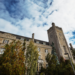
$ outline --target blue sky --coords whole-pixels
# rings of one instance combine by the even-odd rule
[[[31,37],[32,33],[35,33],[35,38],[41,40],[48,41],[48,39],[47,30],[51,27],[51,23],[53,22],[57,25],[56,26],[62,27],[63,30],[66,38],[69,44],[71,42],[75,48],[75,41],[74,43],[75,39],[75,0],[0,0],[0,31],[3,31],[12,33],[25,36],[30,37]]]

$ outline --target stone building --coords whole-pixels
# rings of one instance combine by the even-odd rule
[[[68,58],[70,57],[73,61],[74,62],[72,54],[70,49],[68,45],[65,37],[63,32],[62,28],[55,26],[54,22],[53,24],[52,22],[52,27],[51,27],[47,30],[48,36],[48,38],[49,42],[44,41],[36,39],[34,39],[34,34],[32,34],[32,38],[22,36],[9,33],[1,31],[0,32],[0,55],[4,53],[4,48],[3,50],[2,46],[8,43],[8,45],[11,41],[12,43],[12,40],[21,40],[23,42],[24,39],[26,39],[26,46],[28,46],[30,39],[33,39],[35,45],[37,45],[39,53],[38,64],[38,72],[40,70],[41,66],[42,63],[42,66],[46,68],[48,66],[46,60],[45,61],[46,57],[46,56],[49,52],[51,55],[52,51],[52,49],[51,45],[53,41],[55,47],[58,58],[59,60],[61,56],[62,57],[66,60],[70,59]],[[70,43],[71,48],[73,48],[71,44]]]

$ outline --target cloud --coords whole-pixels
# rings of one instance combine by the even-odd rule
[[[0,30],[3,31],[11,32],[12,34],[12,30],[14,34],[15,32],[18,33],[19,29],[19,28],[13,25],[9,22],[3,19],[0,19]]]
[[[69,39],[71,42],[71,43],[75,44],[75,31],[72,31],[71,33],[72,37],[71,35]]]
[[[47,25],[47,23],[43,23],[43,26]]]
[[[35,33],[35,38],[38,39],[48,41],[47,32],[47,28],[48,30],[51,26],[52,21],[53,22],[57,25],[56,26],[62,27],[63,30],[65,35],[68,42],[69,44],[70,42],[73,43],[74,48],[75,46],[74,38],[75,36],[74,32],[75,30],[75,9],[74,11],[75,5],[75,0],[70,1],[72,0],[0,0],[0,15],[1,13],[0,18],[0,30],[5,31],[6,31],[17,34],[25,36],[31,37],[31,34],[34,33]],[[11,28],[8,28],[9,27]]]
[[[8,15],[10,19],[11,18],[14,18],[15,21],[17,18],[17,22],[19,20],[23,20],[25,18],[33,18],[38,16],[42,14],[41,13],[45,10],[46,6],[48,7],[51,6],[47,3],[51,3],[54,1],[52,0],[47,1],[49,0],[4,0],[0,2],[1,3],[0,7],[1,5],[1,11],[6,14],[2,14],[4,15]],[[11,20],[4,17],[4,16],[0,16],[3,18],[7,20]],[[6,11],[6,12],[5,13],[5,11]],[[11,21],[12,23],[12,20]]]

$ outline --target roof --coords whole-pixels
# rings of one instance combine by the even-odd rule
[[[0,31],[0,33],[6,33],[16,36],[17,39],[25,38],[27,40],[32,39],[32,38],[19,35],[13,34],[8,32]],[[44,41],[45,42],[47,46],[48,44],[49,46],[49,42],[41,40],[35,39],[34,38],[34,42],[39,41],[42,45]]]

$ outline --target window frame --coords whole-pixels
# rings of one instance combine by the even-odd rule
[[[39,41],[36,41],[37,44],[39,44]]]
[[[67,47],[63,46],[64,52],[67,53],[66,48]]]
[[[40,56],[39,54],[38,59],[41,59],[41,55]]]
[[[0,48],[0,54],[3,54],[5,50],[4,48]]]
[[[43,45],[46,45],[45,41],[44,43],[43,41]]]
[[[3,42],[4,44],[8,44],[9,40],[4,39]]]
[[[48,53],[48,51],[49,50],[45,49],[45,53]]]
[[[40,52],[40,48],[38,48],[39,53]]]

